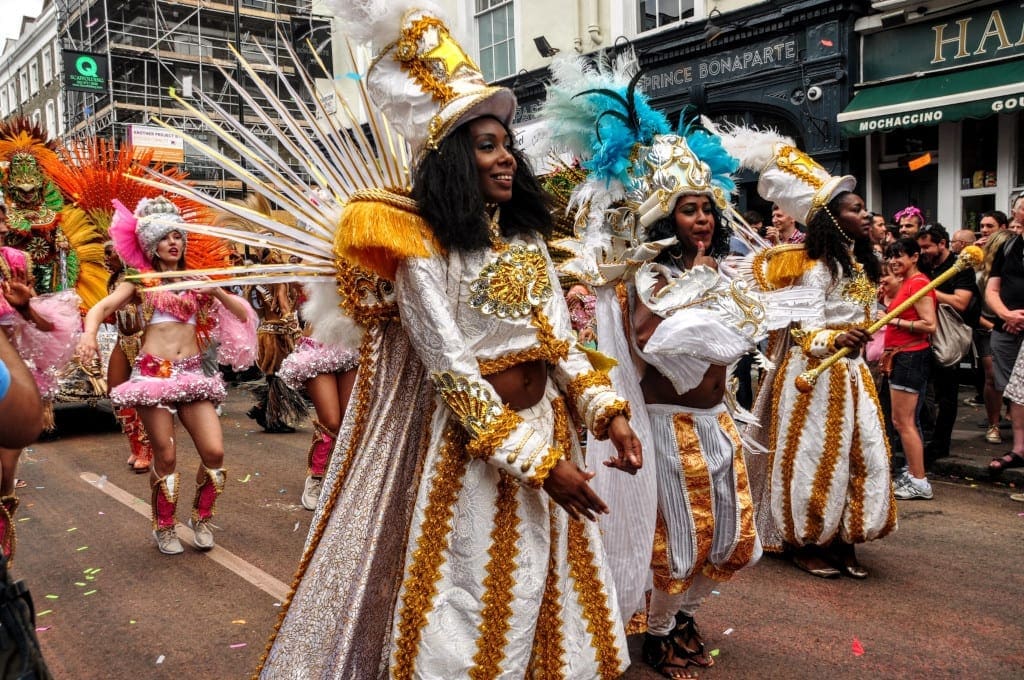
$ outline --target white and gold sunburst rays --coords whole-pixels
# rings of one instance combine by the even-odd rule
[[[369,135],[336,81],[332,79],[337,109],[345,122],[339,123],[328,111],[312,80],[288,44],[287,48],[310,104],[292,85],[283,69],[259,43],[255,43],[298,112],[293,114],[277,95],[275,90],[243,55],[235,55],[267,103],[257,102],[223,67],[217,66],[228,85],[243,99],[261,123],[272,132],[278,145],[309,173],[311,182],[300,177],[291,164],[280,154],[205,92],[197,91],[202,108],[193,106],[171,91],[172,98],[197,118],[244,162],[232,160],[216,148],[153,117],[156,124],[183,136],[187,142],[278,208],[292,215],[303,226],[291,226],[247,207],[211,196],[184,181],[172,180],[154,173],[134,179],[252,223],[265,232],[204,224],[188,224],[185,229],[257,247],[272,247],[303,259],[301,264],[284,269],[258,265],[191,272],[196,275],[229,276],[229,280],[216,281],[217,285],[279,282],[334,275],[332,243],[346,201],[356,192],[372,188],[406,192],[411,185],[408,148],[403,138],[393,131],[367,95],[363,79],[356,81]],[[184,281],[167,286],[179,289],[197,285]],[[173,271],[156,276],[174,276]]]

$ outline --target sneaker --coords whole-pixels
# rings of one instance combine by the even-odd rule
[[[165,528],[153,531],[153,535],[157,542],[157,546],[160,552],[167,555],[173,555],[182,553],[184,549],[178,538],[174,527]]]
[[[979,407],[985,405],[984,401],[976,396],[970,397],[964,399],[962,403],[967,406]]]
[[[187,525],[194,531],[194,538],[193,543],[195,548],[199,550],[208,550],[214,547],[214,538],[211,529],[209,528],[208,521],[203,521],[195,522],[190,518]]]
[[[999,426],[997,425],[995,426],[990,426],[987,430],[985,437],[985,440],[989,443],[994,444],[998,444],[1002,443],[1001,435]]]
[[[1024,502],[1024,493],[1017,493],[1009,495],[1009,498],[1014,501],[1020,502]]]
[[[907,466],[905,466],[901,468],[901,469],[898,475],[894,477],[893,481],[894,489],[904,485],[909,482],[910,478]]]
[[[894,494],[895,498],[902,500],[913,500],[917,499],[924,500],[929,500],[933,498],[933,492],[930,484],[927,479],[919,480],[908,477],[908,481],[895,489]]]
[[[304,508],[311,511],[315,510],[321,491],[323,482],[322,478],[307,476],[301,498],[301,503]]]

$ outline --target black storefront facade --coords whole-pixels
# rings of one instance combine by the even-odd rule
[[[726,29],[709,41],[708,21],[699,21],[649,36],[641,35],[632,43],[644,72],[640,85],[656,108],[668,113],[674,123],[681,114],[688,117],[699,114],[716,119],[776,128],[789,136],[831,172],[863,175],[863,139],[843,137],[836,119],[853,94],[851,74],[857,73],[855,21],[869,11],[868,2],[828,2],[816,1],[762,3],[713,18],[714,25]],[[545,123],[535,117],[544,97],[543,84],[547,70],[524,73],[503,83],[514,88],[521,104],[515,127],[529,140]],[[768,206],[756,195],[754,177],[741,178],[737,202],[741,209],[754,208],[766,215]]]
[[[1018,0],[950,4],[940,0],[886,4],[886,11],[865,16],[857,24],[861,68],[855,75],[855,96],[839,115],[840,128],[855,149],[857,139],[864,140],[862,165],[869,169],[863,189],[868,205],[880,207],[891,219],[893,212],[911,203],[921,208],[928,222],[941,222],[951,232],[962,227],[976,230],[983,212],[996,209],[1008,212],[1011,200],[1024,189],[1024,156],[1019,149],[1024,141],[1024,5]]]

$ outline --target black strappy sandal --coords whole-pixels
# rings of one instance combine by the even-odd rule
[[[670,636],[659,636],[647,633],[644,638],[642,653],[644,661],[654,670],[664,677],[674,680],[691,680],[699,677],[687,668],[692,663],[688,658],[678,659],[676,655],[680,653]]]
[[[707,653],[704,642],[696,626],[694,619],[682,612],[677,612],[676,617],[676,627],[670,636],[671,641],[676,650],[677,654],[684,656],[690,664],[705,668],[714,666],[714,659]]]

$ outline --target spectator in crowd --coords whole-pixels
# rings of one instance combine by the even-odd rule
[[[765,236],[769,242],[775,245],[801,243],[805,242],[805,233],[799,226],[795,219],[781,210],[777,204],[772,207],[772,223],[765,229]]]
[[[979,225],[980,236],[977,241],[978,247],[983,247],[991,235],[1000,230],[1006,230],[1009,226],[1009,222],[1006,214],[1001,211],[994,210],[983,213]]]
[[[929,376],[933,387],[935,403],[935,424],[931,440],[925,449],[925,461],[930,461],[948,456],[953,427],[956,419],[958,403],[958,361],[951,366],[942,366],[933,359]],[[966,323],[973,328],[977,327],[980,314],[980,294],[973,269],[963,270],[936,288],[934,292],[937,304],[947,304],[957,311]],[[940,223],[921,227],[917,239],[920,250],[921,271],[930,278],[934,279],[952,267],[957,259],[950,249],[948,232]]]
[[[893,426],[899,434],[907,464],[907,470],[895,482],[894,497],[902,500],[919,499],[928,500],[934,496],[925,472],[923,444],[918,419],[918,403],[926,388],[931,360],[929,335],[935,331],[935,293],[931,292],[918,300],[897,317],[890,321],[886,330],[885,351],[891,354],[889,380]],[[890,305],[898,306],[928,284],[928,278],[918,270],[920,247],[915,238],[901,238],[887,248],[886,257],[894,274],[902,277],[904,283]]]
[[[888,233],[887,226],[884,215],[873,211],[870,215],[872,221],[872,225],[869,233],[873,248],[880,257],[883,255],[888,238]]]
[[[924,217],[920,209],[916,206],[910,205],[899,211],[894,215],[894,219],[899,226],[899,236],[903,237],[916,238],[919,231],[925,222]]]
[[[765,232],[763,222],[763,218],[760,213],[754,210],[749,210],[743,213],[743,218],[754,231],[763,236]],[[731,254],[743,256],[750,253],[750,248],[745,244],[741,238],[734,235],[730,237],[729,249]]]
[[[987,282],[990,277],[995,256],[1015,234],[1008,230],[1000,230],[992,235],[985,244],[983,262],[978,278],[979,289],[982,293],[982,307],[978,325],[975,329],[973,340],[983,375],[982,400],[966,402],[970,405],[984,405],[987,419],[986,441],[992,444],[999,444],[1002,440],[999,425],[1003,405],[1002,390],[996,389],[991,341],[991,336],[997,317],[988,305],[985,294]]]
[[[967,245],[971,245],[976,243],[976,236],[974,232],[968,229],[960,229],[953,233],[950,243],[950,250],[954,255],[958,255]]]
[[[1024,239],[1016,234],[1002,247],[995,250],[990,274],[986,284],[985,301],[996,317],[991,336],[994,389],[1001,393],[1005,391],[1020,350],[1024,329]],[[1024,466],[1024,404],[1010,402],[1010,415],[1013,431],[1013,445],[1011,451],[990,461],[989,469],[993,473],[999,473],[1006,469]],[[1019,195],[1013,204],[1015,217],[1022,200]]]
[[[1019,234],[1024,227],[1024,192],[1022,192],[1011,202],[1011,213],[1008,228]]]

